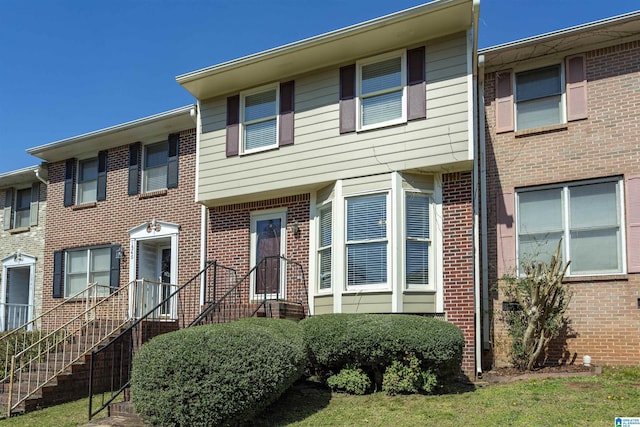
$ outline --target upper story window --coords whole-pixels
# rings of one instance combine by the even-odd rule
[[[405,52],[381,56],[358,62],[358,72],[357,79],[359,104],[358,109],[358,126],[361,130],[398,123],[406,121],[405,94],[406,81]]]
[[[168,152],[168,142],[162,142],[146,145],[144,147],[143,180],[143,192],[150,192],[167,188],[168,164],[169,157]]]
[[[39,182],[31,184],[31,187],[15,189],[13,188],[8,188],[4,190],[5,198],[5,202],[3,212],[3,229],[6,230],[27,228],[38,224],[39,196]]]
[[[291,80],[283,83],[260,87],[227,98],[226,138],[226,157],[232,157],[241,154],[248,154],[294,144],[295,81]]]
[[[374,195],[359,196],[346,199],[346,240],[347,274],[347,288],[360,288],[364,286],[379,287],[388,285],[388,267],[389,251],[387,210],[387,194],[372,194]]]
[[[106,199],[107,172],[107,149],[99,152],[97,157],[82,160],[78,161],[73,158],[65,160],[64,179],[64,189],[63,202],[65,206],[79,205],[104,200]]]
[[[583,54],[566,57],[563,63],[544,67],[520,71],[514,74],[513,70],[503,70],[495,73],[495,129],[496,133],[515,131],[522,131],[556,125],[588,118],[587,94],[586,56]]]
[[[339,110],[339,130],[340,134],[377,128],[426,118],[426,71],[425,46],[412,49],[392,52],[361,60],[354,64],[340,67]]]
[[[14,228],[22,228],[30,226],[30,218],[31,194],[31,188],[27,188],[25,189],[20,189],[16,191],[15,215],[14,222]]]
[[[516,74],[516,130],[523,130],[565,123],[564,110],[563,81],[560,64],[521,72]]]
[[[242,152],[245,153],[265,149],[273,148],[278,146],[278,87],[272,87],[268,89],[250,92],[242,94]]]
[[[96,158],[89,159],[78,161],[77,204],[89,203],[97,200],[98,176],[98,159]]]
[[[178,183],[179,145],[180,137],[178,133],[168,135],[168,140],[145,145],[140,149],[140,143],[134,143],[129,145],[128,183],[128,195],[136,195],[141,191],[145,193],[177,187]],[[142,168],[142,182],[140,186],[140,171]]]
[[[554,252],[560,239],[563,239],[562,251],[564,260],[571,260],[568,275],[584,275],[622,273],[624,269],[623,265],[622,226],[622,214],[621,179],[571,183],[564,185],[521,190],[517,192],[518,261],[520,266],[525,262],[540,260],[547,261]]]

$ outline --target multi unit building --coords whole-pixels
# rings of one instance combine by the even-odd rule
[[[0,175],[4,215],[2,219],[0,324],[5,331],[67,301],[60,310],[73,310],[74,297],[95,282],[101,297],[140,279],[171,287],[186,283],[214,261],[243,280],[220,285],[218,296],[240,284],[238,305],[271,299],[300,303],[306,316],[333,313],[410,313],[436,317],[457,324],[465,335],[464,372],[471,377],[508,361],[505,330],[498,314],[507,301],[496,285],[505,274],[518,275],[523,262],[548,256],[562,238],[562,258],[571,261],[566,281],[573,294],[566,328],[547,354],[547,363],[573,363],[589,354],[597,364],[637,364],[640,359],[640,170],[637,106],[640,102],[640,12],[476,51],[479,4],[471,0],[441,0],[301,41],[178,76],[177,80],[197,101],[193,105],[27,150],[45,164]],[[131,318],[160,302],[164,291],[129,292]],[[181,295],[194,317],[211,303],[203,282],[199,290]],[[176,315],[169,304],[161,314],[169,319]]]
[[[484,305],[487,309],[484,334],[485,348],[493,353],[485,362],[506,363],[506,336],[498,315],[505,301],[501,293],[488,289],[505,274],[518,274],[523,263],[536,259],[548,259],[562,238],[562,257],[570,262],[565,282],[573,295],[567,316],[569,321],[547,356],[547,363],[579,362],[588,354],[596,364],[627,365],[640,363],[640,182],[640,116],[637,108],[640,103],[640,12],[629,14],[502,45],[479,50],[483,91],[485,132],[480,135],[485,167],[482,172],[484,189],[482,200],[486,219],[483,236],[487,256],[482,263],[485,286]]]

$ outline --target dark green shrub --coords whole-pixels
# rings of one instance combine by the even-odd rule
[[[348,366],[344,368],[338,373],[327,378],[327,384],[333,391],[344,392],[356,395],[364,395],[370,390],[372,385],[371,381],[365,372],[360,368]]]
[[[395,361],[386,369],[383,377],[382,390],[389,395],[404,394],[410,394],[422,392],[429,393],[433,391],[437,384],[437,377],[429,370],[425,370],[416,356],[412,354],[408,354],[404,359]]]
[[[441,380],[454,376],[460,372],[464,342],[463,334],[457,326],[446,322],[421,316],[394,314],[328,314],[308,318],[301,322],[311,370],[322,378],[338,372],[347,365],[354,365],[361,368],[370,375],[377,385],[382,385],[382,372],[396,360],[400,360],[408,353],[412,353],[420,362],[422,367],[431,371]]]
[[[306,361],[300,329],[293,321],[269,319],[248,319],[228,324],[199,326],[161,335],[142,346],[134,358],[132,376],[132,398],[135,410],[150,422],[164,426],[185,426],[234,424],[248,420],[278,398],[302,374]]]
[[[39,341],[43,334],[39,331],[26,331],[10,331],[0,335],[3,340],[1,351],[0,364],[0,375],[8,375],[11,365],[11,357],[18,354],[27,349],[29,349],[24,355],[22,360],[25,361],[34,359],[38,355],[40,350],[37,346],[30,348],[31,345]],[[56,340],[56,337],[52,337],[50,341]],[[8,335],[8,339],[4,337]]]

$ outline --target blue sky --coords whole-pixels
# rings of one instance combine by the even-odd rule
[[[424,3],[418,0],[223,0],[75,0],[0,0],[0,174],[39,163],[38,159],[27,154],[26,149],[100,129],[193,103],[193,98],[175,82],[175,76],[201,68],[368,20]],[[479,46],[486,47],[629,12],[640,9],[638,0],[481,0]]]

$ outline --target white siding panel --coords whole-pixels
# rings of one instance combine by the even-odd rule
[[[395,126],[357,133],[339,134],[339,70],[335,68],[308,74],[295,79],[295,119],[294,144],[274,150],[227,158],[225,151],[226,98],[207,100],[201,103],[203,129],[199,157],[199,200],[215,204],[215,200],[281,191],[295,187],[311,187],[336,180],[373,175],[383,176],[390,171],[434,167],[468,160],[468,101],[466,68],[466,37],[461,35],[426,45],[427,79],[427,118]]]

